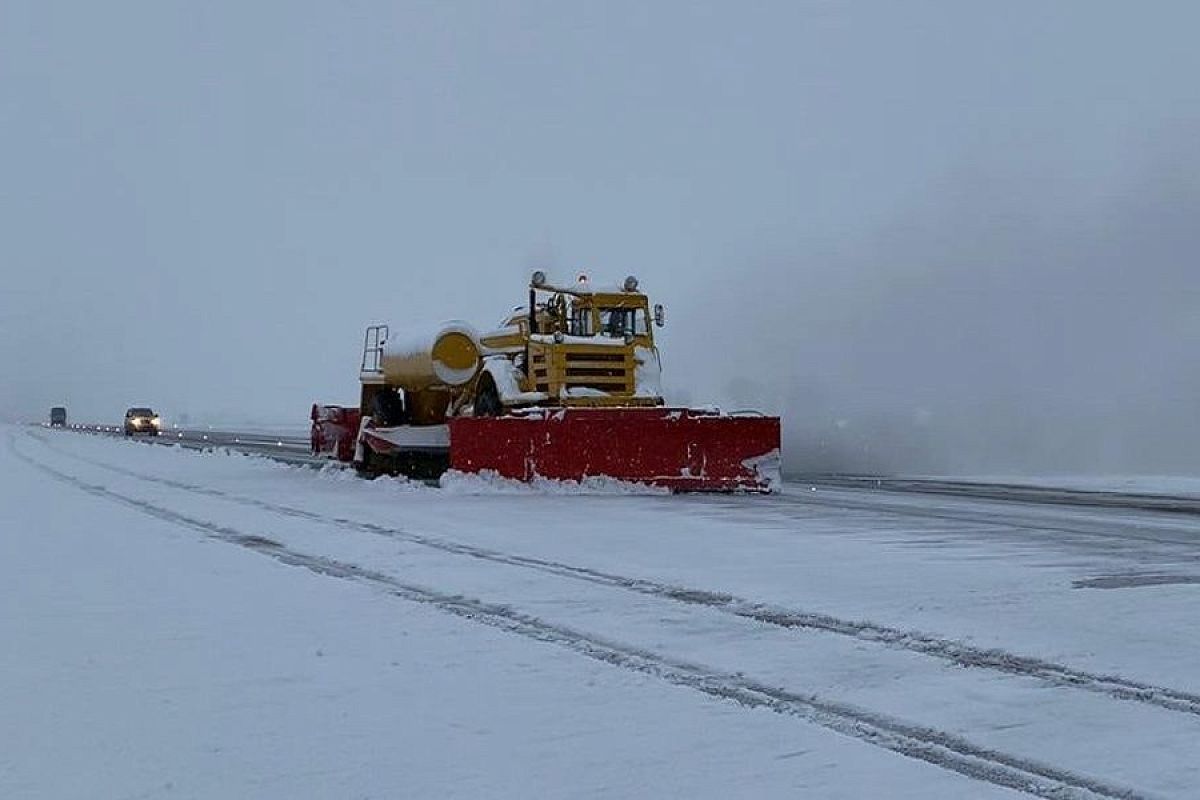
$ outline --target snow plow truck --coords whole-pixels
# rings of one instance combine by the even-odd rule
[[[366,329],[360,371],[359,407],[312,405],[312,453],[351,462],[364,475],[396,474],[433,481],[448,470],[489,474],[521,481],[544,479],[574,481],[602,478],[652,485],[675,491],[770,491],[779,479],[780,418],[749,412],[730,414],[714,410],[665,406],[660,387],[661,364],[652,329],[666,322],[662,305],[651,305],[633,275],[616,287],[593,288],[584,275],[572,286],[554,286],[540,270],[531,276],[527,305],[515,308],[496,330],[481,333],[464,322],[450,322],[431,335],[399,335],[386,325],[372,325]]]

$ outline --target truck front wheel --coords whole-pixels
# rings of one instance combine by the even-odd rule
[[[503,406],[493,379],[485,374],[481,379],[475,398],[473,407],[474,417],[494,417],[503,414]]]

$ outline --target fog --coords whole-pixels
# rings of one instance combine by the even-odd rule
[[[735,405],[765,404],[784,413],[788,464],[795,472],[1067,473],[1196,472],[1200,447],[1200,369],[1194,354],[1200,341],[1200,274],[1194,258],[1200,250],[1200,129],[1180,129],[1129,152],[1120,175],[1097,187],[1057,174],[1053,166],[961,171],[885,224],[854,240],[814,238],[788,252],[758,256],[720,290],[724,303],[748,316],[750,337],[714,371],[731,377],[724,394]]]
[[[60,403],[78,420],[116,420],[127,405],[151,404],[171,418],[223,424],[303,424],[310,401],[354,402],[362,329],[373,321],[420,329],[454,317],[486,327],[520,301],[532,268],[608,281],[633,272],[670,314],[659,341],[671,401],[774,411],[784,416],[786,466],[794,472],[1198,472],[1200,281],[1195,270],[1200,213],[1200,57],[1192,41],[1200,16],[1191,3],[949,2],[565,3],[73,3],[8,2],[0,12],[0,417],[38,420]]]

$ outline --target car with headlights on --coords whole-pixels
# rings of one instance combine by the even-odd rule
[[[131,407],[126,412],[124,422],[124,436],[130,436],[142,434],[156,436],[160,433],[161,419],[150,407]]]

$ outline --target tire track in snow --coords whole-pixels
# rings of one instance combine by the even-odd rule
[[[1190,515],[1200,515],[1200,498],[1166,494],[1095,489],[1083,489],[1015,483],[975,482],[960,480],[942,480],[926,478],[862,477],[841,477],[830,475],[800,482],[815,487],[888,492],[895,494],[919,494],[1044,505],[1090,508],[1110,508]]]
[[[399,528],[326,515],[206,487],[140,473],[53,447],[40,437],[35,437],[49,448],[61,454],[125,476],[266,511],[331,526],[352,529],[451,554],[531,570],[719,611],[736,617],[780,627],[837,635],[919,654],[961,666],[1039,680],[1057,687],[1072,688],[1200,717],[1200,695],[1118,676],[1091,672],[1031,656],[1017,654],[999,649],[977,647],[964,642],[862,620],[853,620],[765,603],[725,593],[661,583],[529,556],[507,553],[451,540],[419,534]]]
[[[963,509],[930,509],[904,503],[889,497],[859,500],[848,498],[834,498],[795,494],[773,497],[767,502],[776,507],[816,507],[847,511],[861,511],[904,517],[966,523],[1003,529],[1059,533],[1084,538],[1114,540],[1122,543],[1136,541],[1166,545],[1181,545],[1195,549],[1200,547],[1200,538],[1183,539],[1136,533],[1127,529],[1120,532],[1105,532],[1055,523],[1031,520],[1028,515],[990,511],[986,512]],[[962,494],[947,499],[971,499]],[[1041,511],[1049,504],[1031,504],[1026,505],[1042,506]],[[1070,507],[1075,511],[1086,510],[1080,507]],[[1014,501],[991,500],[997,503]],[[871,491],[863,487],[860,492]],[[836,491],[853,491],[840,488]],[[894,496],[902,493],[892,492]]]
[[[297,551],[266,537],[198,519],[91,483],[48,466],[18,450],[10,434],[7,445],[18,459],[64,484],[222,542],[238,546],[319,575],[351,581],[485,625],[540,642],[554,644],[612,666],[657,677],[672,684],[690,688],[708,696],[792,716],[873,745],[981,781],[1051,800],[1083,800],[1088,797],[1133,800],[1143,797],[1140,792],[1048,764],[976,745],[962,737],[930,727],[917,725],[851,705],[764,684],[745,678],[556,624],[498,605],[414,584],[357,565]]]

